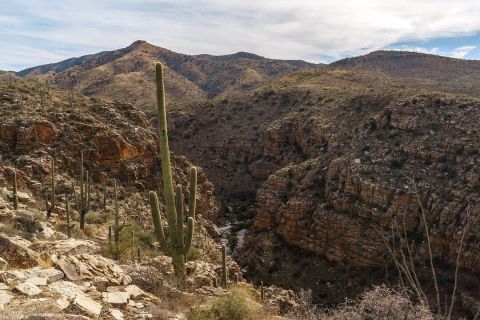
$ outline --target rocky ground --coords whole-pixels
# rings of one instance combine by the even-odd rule
[[[189,290],[185,292],[177,291],[170,257],[164,256],[154,240],[153,230],[145,191],[161,188],[155,136],[145,114],[129,104],[105,102],[38,86],[35,82],[5,82],[1,85],[0,97],[2,120],[0,124],[0,279],[0,319],[182,319],[193,308],[222,296],[230,295],[230,291],[214,286],[214,278],[221,279],[221,250],[218,241],[219,231],[213,222],[218,213],[212,185],[200,167],[198,183],[196,231],[187,264]],[[248,305],[267,317],[286,313],[300,302],[293,292],[273,287],[265,288],[267,298],[263,305],[258,303],[260,296],[258,288],[246,282],[238,265],[228,256],[229,285],[249,293]],[[85,170],[89,170],[92,178],[91,209],[86,218],[85,231],[79,230],[75,194],[79,189],[80,151],[84,151]],[[120,259],[113,259],[112,244],[108,237],[109,229],[113,222],[112,178],[118,180],[119,215],[127,224],[120,236]],[[187,174],[191,164],[186,158],[172,155],[174,180],[187,186]],[[47,218],[46,209],[52,202],[44,196],[51,190],[50,161],[52,155],[56,161],[56,206],[51,217]],[[65,201],[69,198],[71,218],[74,224],[71,239],[67,235]],[[14,171],[17,175],[19,207],[14,210],[12,189]]]

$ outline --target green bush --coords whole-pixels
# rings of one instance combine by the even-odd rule
[[[246,298],[241,292],[233,290],[231,294],[215,299],[211,304],[194,307],[187,315],[187,320],[223,320],[227,319],[232,320],[242,320],[251,318]]]

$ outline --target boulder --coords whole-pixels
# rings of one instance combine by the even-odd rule
[[[57,267],[61,269],[69,280],[73,281],[88,280],[92,279],[96,276],[102,276],[108,279],[109,283],[115,285],[127,285],[131,283],[131,278],[123,270],[123,269],[112,260],[99,255],[83,254],[78,255],[68,256],[60,258],[57,262]]]
[[[3,259],[8,262],[10,268],[30,268],[38,265],[38,254],[29,248],[29,241],[19,237],[10,237],[4,234],[0,234],[0,251]]]

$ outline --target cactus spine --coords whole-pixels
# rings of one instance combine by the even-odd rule
[[[56,190],[55,179],[56,181],[55,161],[54,157],[50,157],[51,163],[51,192],[49,193],[51,196],[50,206],[47,206],[47,218],[50,218],[52,213],[53,212],[55,208],[56,194]]]
[[[226,255],[226,247],[224,243],[222,246],[222,283],[221,283],[223,288],[227,288],[228,277],[227,274]]]
[[[66,204],[65,202],[66,208],[66,220],[67,232],[68,238],[71,238],[71,232],[74,226],[74,224],[71,224],[70,221],[70,216],[69,201],[67,196],[66,198]]]
[[[13,191],[12,198],[14,209],[17,210],[18,208],[18,202],[17,185],[17,175],[15,170],[13,173]]]
[[[90,208],[90,186],[89,173],[87,170],[84,175],[84,161],[83,152],[81,152],[81,163],[80,186],[80,198],[76,198],[80,201],[77,204],[77,209],[79,210],[80,218],[80,229],[84,231],[85,223],[85,215],[89,212]]]
[[[151,190],[149,197],[153,221],[155,227],[156,237],[165,253],[171,256],[178,287],[181,290],[186,289],[186,281],[185,258],[191,247],[194,230],[194,225],[196,200],[197,170],[193,166],[190,171],[190,182],[189,215],[187,225],[186,236],[184,233],[184,207],[182,187],[178,184],[175,191],[173,187],[168,140],[168,136],[163,78],[163,67],[159,62],[156,67],[157,104],[160,141],[160,151],[164,192],[164,196],[166,204],[168,231],[168,239],[165,235],[163,228],[157,194]]]

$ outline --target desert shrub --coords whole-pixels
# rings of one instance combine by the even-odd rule
[[[240,320],[247,319],[248,313],[248,308],[246,300],[244,296],[234,293],[216,299],[209,305],[202,305],[194,307],[187,315],[187,320],[221,320],[225,319],[236,320]]]
[[[403,167],[403,163],[402,159],[391,159],[390,162],[390,167],[394,169],[399,169]]]
[[[198,260],[202,255],[202,250],[192,246],[189,251],[186,258],[187,258],[187,261],[191,261]]]
[[[288,312],[286,316],[293,319],[312,320],[316,320],[325,319],[325,313],[321,310],[313,303],[312,292],[311,290],[305,290],[301,289],[296,295],[298,304]]]
[[[103,224],[110,220],[111,218],[111,216],[107,214],[103,213],[104,214],[100,214],[97,212],[90,212],[86,214],[85,218],[85,222],[88,224]]]
[[[253,320],[268,319],[268,316],[260,310],[251,307],[249,304],[255,304],[251,298],[253,298],[253,294],[249,293],[247,289],[242,287],[235,287],[230,290],[230,294],[214,299],[211,303],[197,306],[190,310],[186,318],[189,320],[222,320],[226,319],[233,320]]]
[[[4,233],[8,235],[18,235],[28,240],[32,239],[35,236],[44,230],[40,222],[44,219],[37,215],[31,215],[24,213],[20,213],[10,220],[8,220],[3,224],[0,225],[0,232]]]
[[[365,292],[357,301],[348,300],[338,308],[332,312],[331,320],[355,320],[378,319],[401,320],[433,320],[434,318],[427,305],[418,303],[416,304],[412,302],[409,292],[402,290],[395,290],[382,285]]]

